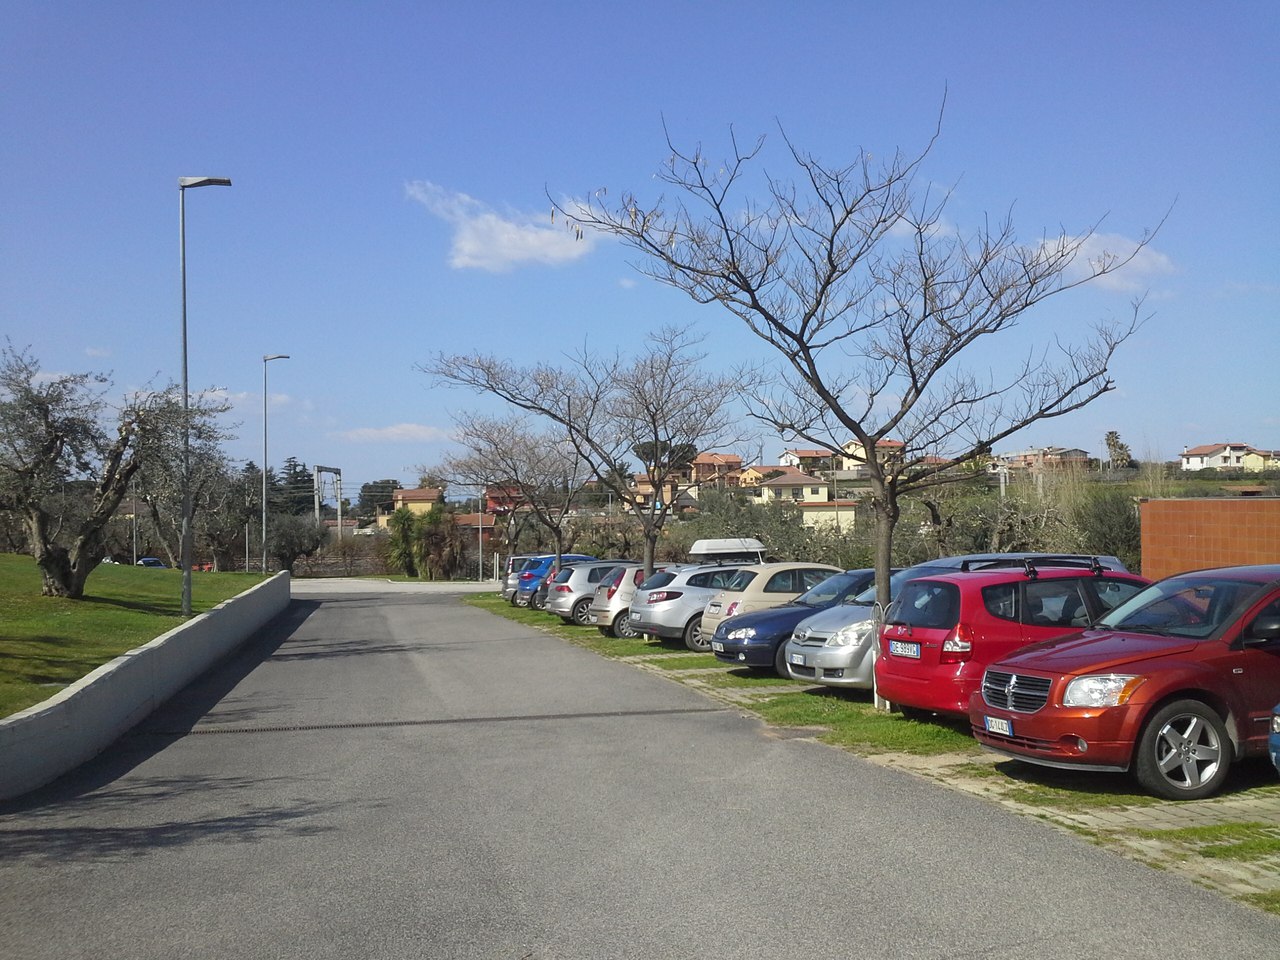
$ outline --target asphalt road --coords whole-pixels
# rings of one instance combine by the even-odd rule
[[[806,740],[772,736],[760,724],[681,686],[465,606],[448,594],[404,591],[376,593],[297,582],[293,607],[239,657],[195,684],[95,762],[36,795],[0,808],[0,957],[31,958],[342,958],[872,958],[1280,958],[1280,921],[981,801]]]

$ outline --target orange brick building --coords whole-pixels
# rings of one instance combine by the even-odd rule
[[[1232,497],[1213,498],[1145,500],[1140,503],[1142,563],[1142,575],[1152,579],[1158,579],[1178,573],[1207,567],[1280,562],[1280,498]]]

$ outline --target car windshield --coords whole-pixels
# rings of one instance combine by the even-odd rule
[[[1148,587],[1100,618],[1096,627],[1127,632],[1148,633],[1197,639],[1207,638],[1235,619],[1264,587],[1256,582],[1220,577],[1191,575],[1170,578]]]
[[[573,567],[563,567],[556,575],[554,579],[554,583],[564,583],[568,581],[572,575],[573,571]]]
[[[639,589],[644,590],[651,590],[666,586],[672,582],[675,578],[675,574],[667,571],[662,571],[653,574],[639,585]]]
[[[841,600],[853,592],[865,582],[865,575],[846,572],[842,572],[831,576],[817,584],[793,601],[794,604],[818,607],[828,606]]]
[[[757,572],[744,569],[736,572],[726,585],[724,589],[728,591],[740,592],[746,589],[757,576]]]

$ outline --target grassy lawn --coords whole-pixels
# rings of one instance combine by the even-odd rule
[[[0,718],[42,701],[99,666],[181,624],[181,572],[172,570],[102,564],[89,578],[83,600],[71,600],[40,596],[41,580],[38,568],[29,556],[0,554]],[[200,613],[262,581],[259,574],[227,573],[194,573],[192,579],[192,607]]]

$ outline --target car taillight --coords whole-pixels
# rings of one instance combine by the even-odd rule
[[[735,613],[739,606],[739,601],[735,601],[730,603],[725,613],[725,618],[732,617]]]
[[[967,624],[959,623],[944,641],[940,658],[940,663],[959,663],[967,661],[971,658],[973,631]]]
[[[679,591],[653,591],[648,594],[647,603],[658,603],[679,598],[683,593]]]
[[[520,573],[520,580],[525,581],[531,580],[534,578],[534,574],[528,572]]]
[[[556,592],[560,592],[571,593],[573,589],[566,584],[558,584],[555,588]]]
[[[615,594],[617,590],[617,585],[612,585],[607,588],[606,597],[607,599],[611,599]]]

